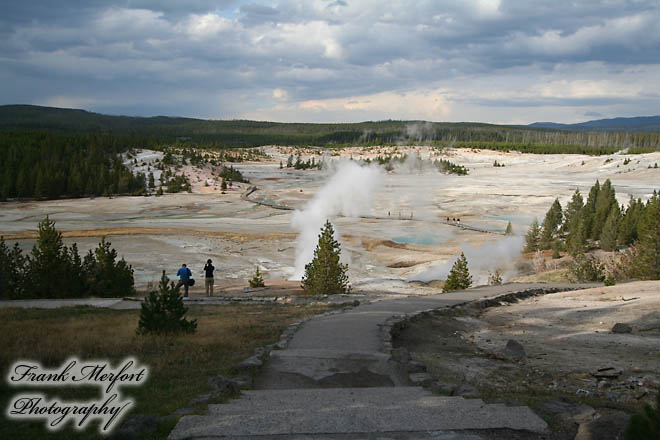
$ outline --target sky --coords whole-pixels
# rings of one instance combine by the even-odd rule
[[[217,119],[248,119],[290,122],[352,122],[389,119],[517,124],[545,121],[570,123],[596,119],[660,114],[660,0],[582,0],[578,1],[496,0],[283,0],[279,1],[175,0],[0,0],[0,104],[28,104],[85,109],[101,113],[143,116],[167,115]]]

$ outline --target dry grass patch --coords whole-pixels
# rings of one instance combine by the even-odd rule
[[[149,368],[150,376],[144,387],[123,387],[122,394],[132,397],[137,402],[130,414],[169,415],[177,409],[187,406],[192,398],[208,391],[207,379],[219,375],[230,377],[246,373],[234,370],[234,365],[253,354],[254,349],[277,341],[281,333],[289,324],[305,317],[327,311],[329,307],[321,305],[303,306],[268,304],[259,305],[238,305],[203,306],[190,308],[187,317],[198,320],[198,332],[191,335],[169,336],[139,336],[135,333],[139,317],[139,310],[115,310],[81,307],[50,310],[36,309],[0,309],[0,366],[4,375],[12,363],[22,358],[37,361],[46,367],[58,367],[69,357],[76,356],[81,360],[108,359],[114,368],[121,359],[132,356]],[[0,429],[0,438],[43,438],[46,434],[45,423],[9,422],[4,419]],[[64,400],[97,399],[98,389],[45,388],[37,390],[51,397],[56,395]],[[95,426],[79,434],[68,427],[53,438],[97,438],[98,434]],[[0,387],[1,405],[6,408],[11,397],[19,392],[19,388],[10,388],[4,381]]]

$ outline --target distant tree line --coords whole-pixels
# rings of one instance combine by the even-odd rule
[[[615,250],[617,246],[628,247],[619,272],[624,276],[646,279],[660,279],[660,199],[656,191],[646,203],[631,197],[627,207],[618,205],[614,188],[608,178],[602,185],[597,181],[591,189],[585,202],[577,188],[566,208],[562,209],[560,202],[556,199],[546,214],[541,226],[535,219],[526,235],[525,252],[552,249],[556,252],[566,250],[575,258],[584,260],[584,253],[590,249]]]
[[[307,160],[308,161],[303,161],[300,154],[296,155],[298,156],[289,155],[286,164],[286,168],[293,168],[297,170],[317,169],[321,170],[323,166],[323,161],[319,160],[317,163],[315,158],[313,157]]]
[[[75,243],[69,247],[63,244],[61,233],[56,230],[53,222],[47,218],[38,225],[39,236],[30,254],[24,256],[17,242],[11,249],[6,245],[4,238],[0,236],[0,299],[7,299],[99,297],[121,297],[135,294],[133,268],[122,259],[117,261],[117,253],[103,237],[97,248],[88,252],[82,259]]]
[[[72,133],[113,132],[118,134],[147,137],[160,144],[192,141],[212,148],[227,147],[251,147],[267,145],[299,146],[386,145],[429,143],[450,146],[498,149],[504,144],[509,144],[511,150],[525,151],[547,146],[547,152],[561,150],[574,153],[586,148],[586,154],[604,154],[590,151],[603,148],[616,151],[627,148],[648,150],[660,149],[660,134],[656,131],[642,133],[554,129],[523,126],[510,126],[475,123],[453,123],[388,120],[383,121],[339,124],[282,123],[240,120],[205,120],[186,118],[162,117],[142,118],[102,115],[83,111],[31,106],[0,106],[0,130],[33,129]]]
[[[120,153],[137,144],[139,138],[127,137],[116,137],[107,133],[98,133],[71,135],[38,131],[4,132],[0,137],[0,151],[5,162],[0,169],[0,201],[5,201],[9,198],[26,198],[49,199],[64,197],[93,196],[120,194],[142,194],[146,188],[146,176],[142,174],[134,175],[122,162]]]

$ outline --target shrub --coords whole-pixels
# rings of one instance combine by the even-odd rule
[[[146,298],[142,301],[140,316],[138,326],[136,332],[141,335],[148,334],[166,334],[182,332],[183,333],[195,333],[197,326],[196,320],[189,321],[184,317],[188,310],[183,304],[183,299],[179,293],[179,289],[175,287],[174,281],[168,284],[169,280],[163,270],[158,292],[154,291],[150,292]]]
[[[572,278],[578,282],[593,282],[597,281],[601,282],[605,280],[604,267],[595,256],[580,254],[575,257],[573,262],[569,268]]]
[[[491,285],[501,285],[502,283],[502,278],[500,273],[499,270],[495,270],[495,272],[491,273],[489,273],[489,277],[488,284]]]
[[[656,396],[656,406],[654,409],[651,405],[646,405],[641,413],[636,414],[632,416],[625,433],[625,440],[651,440],[660,438],[660,392]]]

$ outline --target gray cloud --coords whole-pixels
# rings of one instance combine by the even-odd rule
[[[408,2],[404,0],[378,1],[283,0],[277,3],[262,1],[168,1],[146,0],[102,1],[60,0],[55,8],[49,0],[7,4],[0,19],[0,76],[5,80],[0,86],[1,103],[78,103],[96,111],[136,114],[166,113],[205,117],[234,117],[257,116],[272,119],[299,117],[333,120],[385,117],[400,118],[435,114],[449,120],[473,119],[469,115],[481,115],[484,121],[502,122],[498,108],[506,108],[513,120],[524,116],[525,107],[550,111],[570,107],[563,117],[580,118],[590,111],[613,117],[613,112],[630,112],[638,101],[640,110],[660,103],[660,85],[652,78],[660,72],[660,8],[656,1],[526,1],[484,0]],[[406,110],[405,99],[419,100],[426,92],[446,97],[442,113]],[[389,101],[399,114],[350,102],[366,102],[372,94]]]

